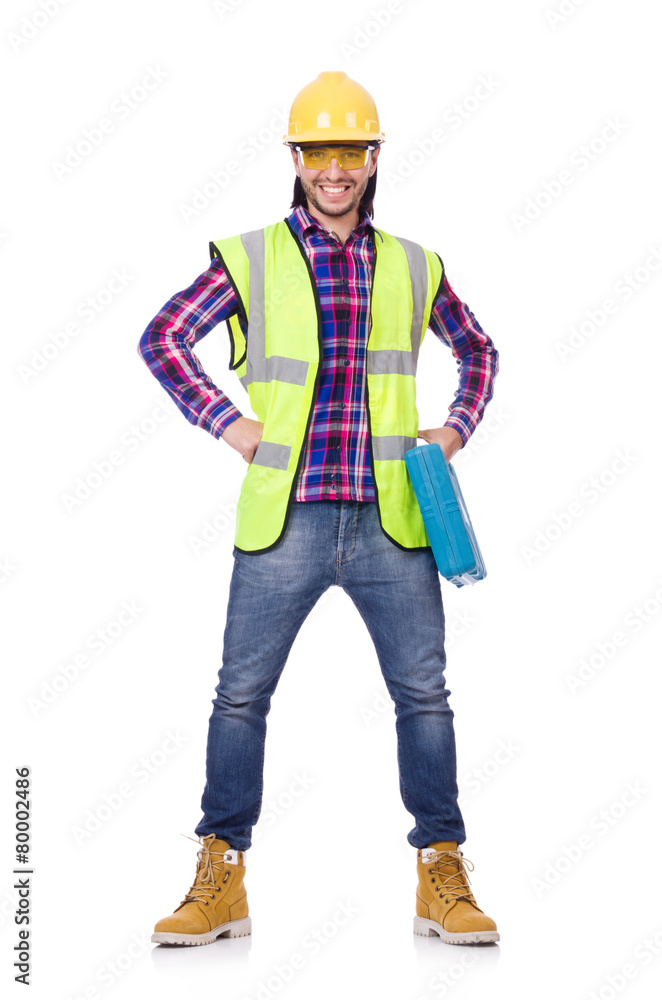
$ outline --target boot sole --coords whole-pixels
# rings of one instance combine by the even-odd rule
[[[212,943],[219,937],[225,937],[232,938],[251,935],[252,931],[251,916],[240,919],[226,922],[219,925],[206,934],[195,935],[171,932],[156,932],[152,934],[151,941],[155,943],[166,944],[174,944],[194,946],[204,945]]]
[[[478,931],[459,933],[453,933],[446,931],[438,922],[416,915],[414,919],[414,934],[427,937],[437,935],[446,943],[453,944],[472,944],[496,942],[501,939],[498,931]]]

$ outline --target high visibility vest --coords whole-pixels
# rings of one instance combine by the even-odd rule
[[[277,546],[284,532],[310,425],[322,355],[322,313],[312,268],[303,245],[286,219],[269,226],[209,243],[211,258],[219,257],[240,303],[237,313],[227,320],[231,346],[230,366],[246,389],[256,418],[264,424],[262,437],[243,480],[237,504],[234,546],[245,553],[260,553]],[[376,230],[370,325],[366,349],[366,391],[371,466],[381,527],[386,536],[401,549],[431,548],[404,458],[406,450],[417,446],[418,420],[415,377],[419,352],[441,284],[443,265],[440,257],[416,243]]]

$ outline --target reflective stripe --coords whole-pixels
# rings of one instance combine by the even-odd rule
[[[375,460],[383,460],[404,459],[404,454],[406,450],[416,447],[417,443],[417,438],[392,435],[388,436],[372,436],[373,452]]]
[[[241,240],[249,260],[249,295],[247,343],[246,374],[239,378],[245,389],[253,382],[269,382],[275,379],[287,383],[305,386],[310,362],[277,355],[266,357],[265,283],[265,241],[264,228],[241,234]]]
[[[423,332],[422,327],[428,288],[427,262],[424,249],[418,244],[403,238],[395,237],[401,244],[406,251],[412,288],[413,307],[411,331],[411,348],[415,372]]]
[[[277,355],[273,355],[267,358],[261,357],[252,357],[251,372],[239,378],[246,389],[251,382],[268,382],[274,379],[287,383],[305,386],[310,362],[302,360],[290,358]]]
[[[254,380],[253,371],[264,358],[266,333],[265,320],[265,249],[264,228],[239,234],[249,261],[249,287],[246,376],[240,380],[245,386]]]
[[[366,350],[366,371],[371,374],[392,374],[415,375],[415,362],[411,351],[405,351],[387,349],[383,350]]]
[[[291,446],[261,440],[253,457],[252,464],[278,469],[287,470],[291,450]]]

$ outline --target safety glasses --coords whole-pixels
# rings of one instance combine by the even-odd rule
[[[360,169],[367,164],[371,153],[376,147],[371,145],[364,147],[336,145],[320,145],[307,147],[295,146],[295,148],[301,156],[304,166],[311,169],[324,170],[335,156],[340,168],[344,170]]]

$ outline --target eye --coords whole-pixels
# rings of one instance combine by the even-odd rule
[[[351,149],[346,151],[345,156],[345,160],[352,162],[358,162],[361,158],[361,154],[356,150]]]

